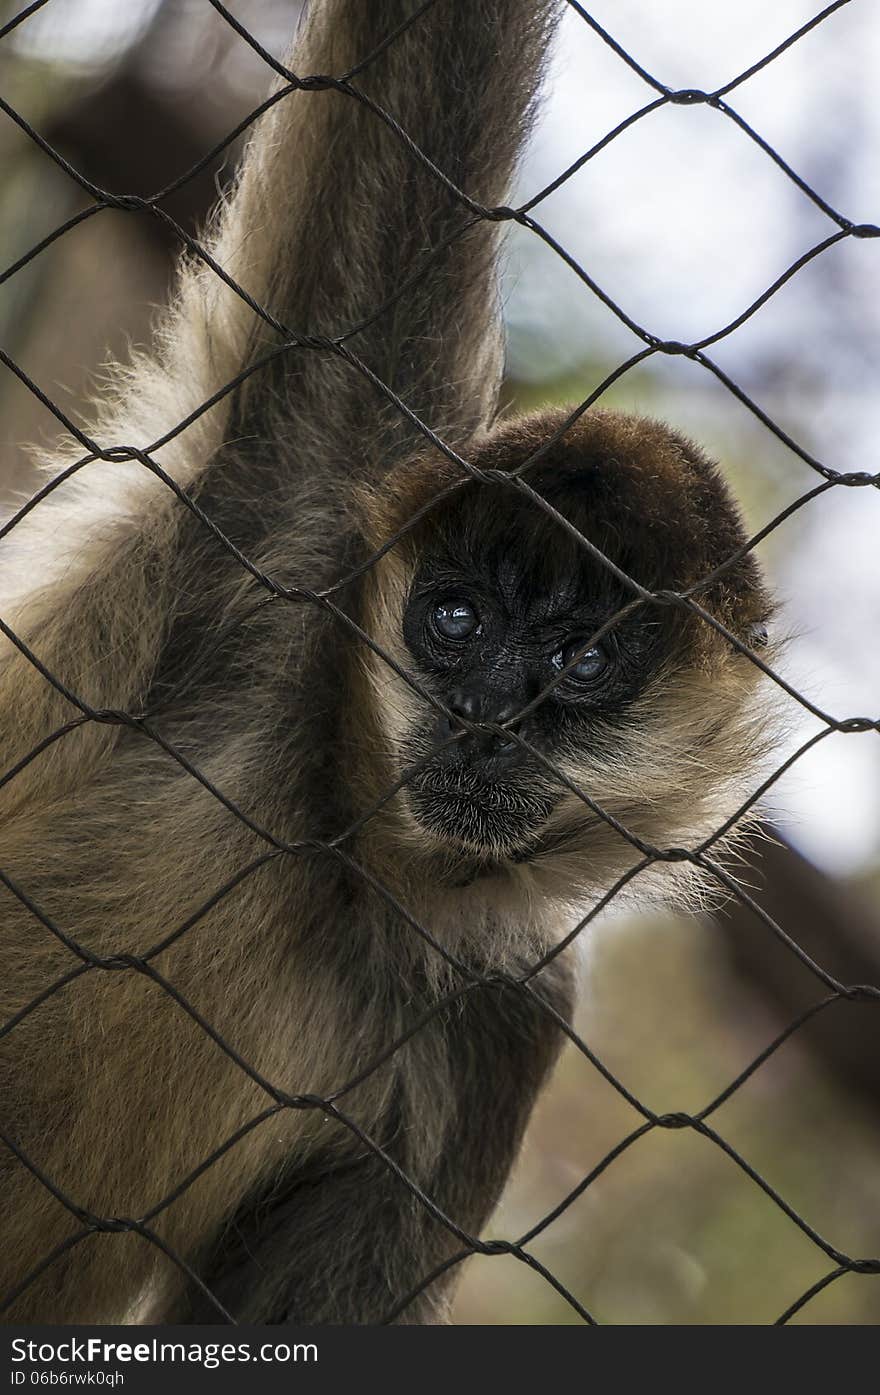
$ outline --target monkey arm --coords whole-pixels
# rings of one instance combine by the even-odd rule
[[[371,1324],[381,1322],[438,1267],[468,1246],[376,1155],[361,1147],[354,1161],[316,1154],[260,1195],[252,1195],[229,1220],[224,1234],[196,1268],[210,1291],[239,1321],[252,1323]],[[559,1050],[563,1035],[535,1001],[517,990],[485,986],[437,1018],[424,1032],[420,1046],[434,1061],[437,1082],[448,1074],[445,1090],[418,1087],[417,1097],[406,1100],[407,1080],[414,1080],[402,1051],[401,1094],[380,1127],[387,1154],[434,1205],[467,1234],[479,1235],[500,1195],[537,1094]],[[405,1323],[447,1321],[450,1292],[459,1271],[455,1266],[433,1282],[396,1317]],[[564,1019],[571,1014],[573,987],[568,969],[558,960],[541,974],[537,993]],[[165,1321],[217,1323],[216,1307],[193,1285]],[[427,1154],[415,1145],[419,1134],[432,1140]]]
[[[436,430],[458,444],[492,414],[501,370],[495,279],[498,224],[479,220],[445,183],[448,179],[470,199],[491,207],[508,197],[512,172],[528,121],[556,6],[533,0],[437,0],[420,14],[417,0],[328,0],[315,8],[289,60],[297,76],[354,74],[337,88],[290,93],[262,120],[218,236],[218,259],[231,266],[271,313],[295,334],[346,338],[345,347]],[[325,350],[293,348],[252,379],[242,397],[252,403],[269,379],[282,414],[335,434],[344,462],[351,459],[352,442],[382,442],[382,465],[417,438],[397,408],[351,363]],[[279,335],[251,315],[247,355],[252,359],[279,342]],[[247,421],[261,414],[258,404],[244,413]],[[412,16],[413,23],[380,49]],[[413,146],[439,170],[428,169]]]

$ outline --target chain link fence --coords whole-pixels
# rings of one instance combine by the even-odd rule
[[[714,1115],[792,1035],[836,1003],[877,1002],[880,986],[841,982],[798,944],[798,929],[778,923],[712,854],[715,847],[797,760],[834,733],[858,734],[864,740],[880,731],[878,716],[826,711],[745,646],[700,604],[699,595],[716,574],[684,592],[652,592],[627,575],[621,579],[633,596],[622,615],[639,606],[676,606],[701,617],[822,726],[793,753],[706,840],[693,847],[655,847],[636,837],[580,789],[573,792],[633,846],[633,862],[624,875],[521,977],[476,974],[372,878],[369,884],[428,946],[450,964],[459,984],[429,1012],[432,1019],[454,1003],[499,985],[542,1006],[581,1054],[642,1120],[548,1212],[521,1234],[487,1241],[466,1231],[415,1183],[346,1110],[346,1097],[426,1026],[425,1016],[329,1096],[291,1093],[260,1075],[157,967],[160,956],[247,878],[271,860],[296,857],[315,843],[288,844],[254,821],[162,734],[161,713],[96,710],[49,671],[4,620],[0,630],[70,704],[72,716],[0,777],[1,788],[56,742],[88,723],[118,724],[149,740],[262,839],[266,848],[249,866],[237,872],[180,925],[164,927],[154,946],[140,956],[96,956],[1,869],[3,886],[70,952],[70,969],[0,1027],[5,1037],[58,993],[86,974],[143,975],[159,987],[265,1094],[266,1106],[138,1218],[90,1214],[3,1129],[2,1143],[77,1220],[79,1227],[4,1299],[4,1311],[58,1258],[94,1234],[134,1233],[180,1268],[228,1323],[236,1319],[204,1286],[188,1260],[165,1242],[155,1224],[169,1206],[184,1205],[191,1184],[250,1132],[285,1111],[316,1111],[352,1133],[456,1242],[454,1254],[390,1307],[385,1319],[392,1322],[437,1278],[472,1255],[512,1256],[551,1284],[584,1323],[598,1320],[533,1252],[532,1243],[634,1145],[659,1130],[691,1130],[720,1150],[828,1260],[825,1274],[779,1310],[778,1323],[785,1323],[840,1276],[880,1274],[880,1257],[845,1253],[815,1227],[715,1128]],[[475,201],[430,162],[392,115],[361,92],[356,78],[376,55],[341,76],[292,73],[218,0],[204,0],[282,83],[270,96],[180,177],[147,197],[118,196],[90,182],[3,97],[0,107],[34,145],[88,196],[89,202],[0,273],[3,285],[77,226],[110,209],[159,222],[190,255],[205,262],[277,336],[278,345],[158,441],[140,442],[93,440],[2,347],[0,361],[82,447],[82,457],[43,487],[0,528],[3,540],[49,495],[94,461],[131,462],[155,475],[278,604],[328,609],[389,664],[394,661],[341,611],[333,598],[341,585],[322,592],[282,586],[238,550],[192,497],[159,466],[154,454],[271,358],[293,351],[334,355],[369,378],[379,407],[391,403],[432,446],[456,462],[464,476],[488,478],[459,456],[357,358],[358,325],[335,338],[294,334],[248,294],[164,208],[170,196],[217,162],[264,111],[293,92],[334,91],[347,101],[363,103],[398,139],[411,162],[442,183],[462,207],[457,238],[482,222],[515,224],[546,245],[641,342],[639,350],[613,369],[570,414],[556,438],[634,368],[662,355],[686,357],[710,374],[816,475],[816,484],[764,525],[724,567],[731,566],[809,502],[834,490],[878,488],[880,473],[841,472],[809,452],[719,365],[711,353],[808,264],[843,240],[877,238],[880,226],[853,222],[832,205],[736,110],[735,91],[851,1],[836,0],[748,69],[716,90],[672,90],[628,52],[575,0],[563,0],[644,84],[649,99],[542,189],[517,207],[486,207]],[[633,1093],[536,991],[543,969],[577,940],[622,891],[658,863],[689,862],[748,910],[814,977],[815,999],[717,1095],[696,1112],[655,1112]],[[618,305],[540,221],[541,203],[627,130],[668,105],[710,107],[758,148],[827,218],[829,233],[791,264],[743,313],[696,343],[661,340]],[[319,844],[323,851],[359,871],[348,850],[350,842],[392,792],[331,841]],[[3,41],[50,0],[36,0],[0,27]],[[550,508],[526,483],[519,469],[517,483],[537,508]],[[429,8],[452,0],[429,0],[416,8],[408,24],[417,24]],[[595,558],[596,546],[578,533],[578,542]],[[407,531],[409,524],[385,541],[384,552]]]

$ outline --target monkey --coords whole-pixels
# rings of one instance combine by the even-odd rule
[[[0,1277],[6,1322],[440,1323],[449,1321],[460,1252],[471,1251],[506,1182],[535,1100],[569,1031],[576,983],[566,933],[618,881],[644,897],[700,894],[694,862],[661,854],[709,837],[751,789],[765,744],[761,668],[749,659],[774,609],[726,483],[702,450],[664,424],[607,410],[498,415],[503,353],[497,289],[501,218],[473,213],[504,208],[561,8],[552,0],[314,1],[227,195],[200,243],[190,247],[152,345],[113,370],[91,431],[47,461],[55,484],[19,517],[5,544],[0,719],[4,749],[0,1081]]]

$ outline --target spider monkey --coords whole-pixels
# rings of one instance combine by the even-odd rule
[[[473,217],[446,181],[490,208],[506,199],[560,7],[548,0],[441,0],[414,16],[414,0],[316,0],[288,61],[297,74],[349,74],[363,101],[332,82],[286,92],[256,125],[235,186],[205,236],[209,258],[250,295],[250,305],[199,255],[187,256],[152,347],[117,369],[91,438],[149,453],[90,460],[19,522],[7,550],[0,711],[5,766],[19,769],[2,787],[3,919],[0,1007],[6,1022],[65,974],[72,975],[0,1040],[2,1285],[8,1322],[377,1322],[481,1229],[501,1193],[537,1093],[558,1052],[573,999],[570,955],[552,956],[525,991],[514,984],[639,857],[619,828],[660,849],[706,836],[748,788],[760,750],[761,696],[755,665],[701,616],[676,604],[636,604],[627,578],[664,597],[704,581],[700,605],[740,642],[756,641],[772,607],[724,482],[699,449],[662,424],[596,409],[571,424],[558,412],[496,422],[502,354],[496,291],[498,223]],[[400,1322],[446,1321],[458,1268],[451,1267],[402,1310]],[[687,864],[656,864],[648,883],[686,895]],[[446,453],[427,441],[401,402],[443,439]],[[275,1113],[261,1081],[297,1099]],[[419,161],[377,103],[437,167]],[[332,1096],[350,1123],[311,1103]],[[49,462],[57,474],[80,447]]]

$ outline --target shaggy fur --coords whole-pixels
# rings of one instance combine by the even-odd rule
[[[4,618],[47,669],[92,707],[139,714],[255,824],[285,843],[337,838],[390,789],[406,764],[404,728],[427,704],[327,608],[297,600],[256,605],[266,592],[186,506],[140,464],[92,462],[21,522],[5,582]],[[523,972],[637,854],[567,790],[532,861],[463,856],[424,837],[402,791],[342,846],[344,858],[313,844],[265,862],[149,962],[274,1087],[327,1096],[354,1077],[461,979],[380,892],[381,884],[473,971]],[[498,229],[485,223],[442,245],[470,216],[372,112],[339,91],[288,94],[258,125],[235,190],[209,233],[211,255],[291,332],[332,336],[366,320],[348,346],[449,443],[486,468],[514,468],[558,423],[537,419],[492,431],[500,364],[494,269]],[[149,975],[111,967],[88,971],[45,1001],[0,1041],[1,1128],[49,1179],[93,1216],[140,1218],[271,1101]],[[290,348],[153,452],[155,459],[257,565],[285,587],[332,586],[455,475],[358,369],[325,349]],[[317,1109],[280,1112],[244,1135],[150,1223],[240,1320],[372,1323],[460,1244],[349,1130]],[[88,721],[54,742],[0,790],[4,873],[71,937],[99,956],[144,956],[268,846],[159,745],[131,726]],[[552,1019],[534,1000],[496,982],[451,1004],[341,1100],[342,1107],[461,1228],[478,1232],[500,1194],[533,1102],[560,1044]],[[667,846],[707,833],[743,790],[757,754],[754,668],[705,625],[682,619],[620,723],[594,749],[558,752],[561,770],[645,840]],[[355,78],[451,179],[488,205],[505,199],[558,7],[542,0],[440,0]],[[573,523],[652,589],[687,586],[736,550],[743,532],[717,475],[691,446],[652,424],[596,413],[570,432],[529,478],[548,498],[563,481]],[[150,446],[280,340],[206,265],[186,263],[151,352],[114,371],[92,435],[104,445]],[[6,1311],[15,1322],[216,1321],[217,1312],[154,1245],[126,1232],[93,1235],[48,1265]],[[409,673],[415,666],[402,638],[402,614],[418,557],[481,502],[469,485],[334,599]],[[80,1224],[9,1151],[0,1156],[0,1287],[10,1293]],[[343,73],[411,14],[415,0],[322,0],[309,19],[289,61],[298,73]],[[5,1021],[78,962],[5,884],[0,1006]],[[78,712],[13,643],[3,641],[0,710],[4,765],[12,765]],[[752,564],[740,563],[702,601],[741,637],[768,607]],[[563,1018],[570,1011],[570,973],[559,958],[536,979],[535,990]],[[405,1312],[405,1321],[443,1321],[452,1287],[448,1274]],[[535,546],[554,545],[535,512]]]

